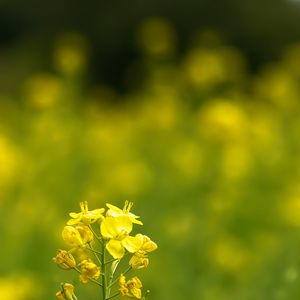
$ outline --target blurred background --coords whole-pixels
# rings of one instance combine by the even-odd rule
[[[1,237],[0,298],[7,300],[53,299],[61,281],[75,282],[79,299],[97,299],[96,291],[76,283],[75,275],[58,269],[51,261],[57,248],[64,247],[60,234],[70,211],[79,211],[79,201],[88,200],[91,209],[104,206],[106,202],[122,206],[125,199],[135,202],[134,212],[142,217],[144,224],[143,231],[159,244],[159,249],[151,255],[149,269],[139,272],[145,287],[152,291],[148,299],[241,300],[289,300],[300,298],[300,25],[300,1],[277,0],[167,1],[74,1],[0,0],[0,233]]]

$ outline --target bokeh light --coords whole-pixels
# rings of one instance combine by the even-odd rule
[[[125,76],[129,83],[125,90],[90,79],[90,72],[93,68],[93,41],[88,34],[68,29],[53,38],[49,52],[39,67],[8,74],[11,82],[20,81],[14,90],[0,90],[0,233],[2,238],[0,280],[0,299],[15,300],[53,299],[59,283],[67,280],[76,285],[79,299],[97,299],[97,291],[92,287],[86,288],[77,282],[74,274],[66,275],[50,262],[57,248],[62,245],[60,234],[69,212],[78,210],[78,202],[87,200],[91,208],[104,206],[106,202],[121,206],[126,199],[135,202],[135,212],[145,219],[145,231],[149,232],[160,248],[152,255],[148,272],[144,273],[142,279],[151,290],[149,299],[256,300],[265,299],[284,300],[297,299],[300,294],[300,124],[300,43],[288,44],[278,60],[264,63],[254,72],[249,65],[246,54],[235,45],[228,43],[221,33],[210,30],[195,31],[193,41],[185,49],[180,43],[180,36],[168,18],[152,16],[143,19],[135,29],[135,40],[130,41],[139,56],[131,63]],[[20,59],[22,51],[30,51],[19,48],[14,55]],[[0,58],[6,55],[0,51]]]

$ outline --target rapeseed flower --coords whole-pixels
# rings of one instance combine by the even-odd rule
[[[130,258],[129,265],[134,269],[139,269],[147,267],[149,264],[149,260],[147,256],[147,253],[149,253],[157,249],[157,244],[152,241],[148,236],[140,234],[138,234],[134,237],[128,236],[122,242],[123,246],[130,252],[134,254],[131,259]]]
[[[153,251],[157,249],[157,244],[151,240],[148,236],[140,234],[138,234],[134,237],[128,236],[122,242],[124,246],[129,252],[134,253],[145,254]]]
[[[80,280],[82,283],[86,283],[91,279],[97,280],[99,278],[100,274],[100,267],[99,267],[90,259],[85,259],[87,260],[83,260],[79,265],[81,268]]]
[[[88,209],[88,205],[87,201],[80,203],[81,212],[78,213],[72,212],[69,214],[72,219],[70,219],[67,223],[67,225],[73,225],[83,222],[81,223],[87,224],[87,225],[95,222],[100,219],[100,221],[103,217],[103,215],[102,215],[105,210],[104,208],[97,209],[89,211]]]
[[[125,216],[130,217],[128,218],[132,221],[131,222],[136,224],[143,225],[143,223],[136,219],[141,218],[130,212],[131,209],[133,205],[133,203],[126,200],[124,205],[123,209],[121,209],[115,206],[110,204],[106,204],[107,207],[109,208],[106,213],[106,216],[114,217]]]
[[[126,280],[125,276],[122,274],[121,273],[119,280],[119,289],[120,293],[122,296],[126,296],[134,298],[141,299],[141,290],[142,284],[138,277],[136,277],[136,276],[127,281]]]
[[[134,254],[131,258],[129,262],[130,267],[132,267],[134,269],[140,269],[148,267],[149,263],[149,259],[146,255],[142,254]]]
[[[54,263],[58,265],[60,268],[65,269],[71,269],[75,267],[76,266],[76,262],[74,258],[71,253],[67,252],[69,251],[58,249],[56,255],[53,259]]]
[[[128,216],[122,215],[124,216],[111,217],[111,216],[104,218],[102,222],[100,227],[101,233],[104,238],[109,240],[106,246],[107,251],[116,259],[120,259],[124,256],[125,252],[124,246],[122,242],[129,234],[132,230],[132,222]]]

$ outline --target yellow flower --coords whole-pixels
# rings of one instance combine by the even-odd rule
[[[93,279],[96,280],[99,278],[100,274],[100,269],[91,259],[88,259],[84,260],[79,264],[81,268],[80,281],[83,283],[87,283],[89,279]]]
[[[131,258],[129,262],[129,265],[134,269],[140,269],[145,268],[149,265],[149,261],[148,257],[143,254],[134,254]]]
[[[62,284],[62,291],[57,292],[56,294],[56,298],[59,300],[77,300],[77,298],[74,293],[74,286],[72,284],[66,283],[64,284]]]
[[[124,245],[123,247],[122,240],[127,237],[132,230],[132,222],[128,216],[124,216],[110,217],[110,216],[103,219],[100,228],[102,236],[106,239],[110,239],[106,245],[107,250],[115,259],[119,259],[123,257],[125,253]]]
[[[53,259],[54,263],[58,265],[60,268],[65,269],[71,269],[75,267],[76,266],[76,262],[73,256],[68,252],[64,250],[58,249],[56,255]]]
[[[152,241],[148,236],[140,234],[138,234],[134,237],[130,236],[127,236],[122,242],[123,246],[130,252],[133,253],[138,253],[139,255],[144,254],[146,254],[153,251],[157,249],[157,244]]]
[[[122,296],[126,296],[135,298],[140,299],[141,299],[141,290],[142,284],[138,277],[136,277],[136,276],[127,281],[126,280],[125,276],[122,274],[121,273],[119,280],[119,290]]]
[[[98,220],[103,218],[103,215],[102,215],[105,210],[104,208],[98,209],[97,209],[90,211],[88,209],[88,205],[87,201],[80,203],[81,212],[77,213],[72,212],[69,214],[72,219],[70,219],[67,223],[67,225],[73,225],[77,224],[81,222],[88,225],[89,224],[96,222]]]
[[[152,241],[148,236],[140,234],[138,234],[134,237],[130,236],[128,236],[122,240],[122,244],[126,249],[128,251],[134,254],[131,259],[130,258],[129,264],[132,268],[137,269],[143,268],[148,266],[149,262],[149,260],[146,254],[153,251],[157,249],[157,244]]]
[[[62,232],[62,236],[65,242],[74,247],[78,247],[83,246],[93,240],[93,234],[89,227],[85,225],[77,225],[76,227],[70,226],[65,226]]]
[[[114,217],[125,216],[129,217],[132,223],[143,225],[142,221],[136,220],[140,217],[130,212],[130,211],[133,205],[133,203],[126,200],[124,205],[123,209],[121,209],[115,206],[110,204],[106,204],[106,205],[109,209],[107,211],[106,216]]]

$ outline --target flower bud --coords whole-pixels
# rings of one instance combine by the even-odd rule
[[[93,232],[91,230],[88,226],[84,225],[77,225],[75,228],[77,229],[81,237],[83,243],[85,244],[91,242],[94,238]]]
[[[71,269],[75,267],[76,266],[76,262],[73,256],[68,252],[64,250],[58,249],[56,255],[53,259],[54,263],[58,265],[60,268],[65,269]]]
[[[78,230],[72,226],[65,226],[62,232],[62,236],[65,242],[66,242],[70,245],[75,247],[84,245],[82,239]]]
[[[77,298],[74,293],[74,286],[72,284],[66,283],[64,284],[62,284],[62,290],[56,293],[56,298],[59,300],[77,300]]]
[[[126,280],[125,276],[122,274],[121,273],[119,280],[119,290],[121,295],[124,296],[132,297],[134,298],[141,299],[141,292],[142,284],[138,277],[136,277],[136,276],[127,281]]]
[[[87,260],[83,260],[80,264],[81,270],[80,281],[83,283],[87,283],[89,279],[93,279],[96,280],[99,278],[100,274],[100,268],[90,259],[85,259]]]

